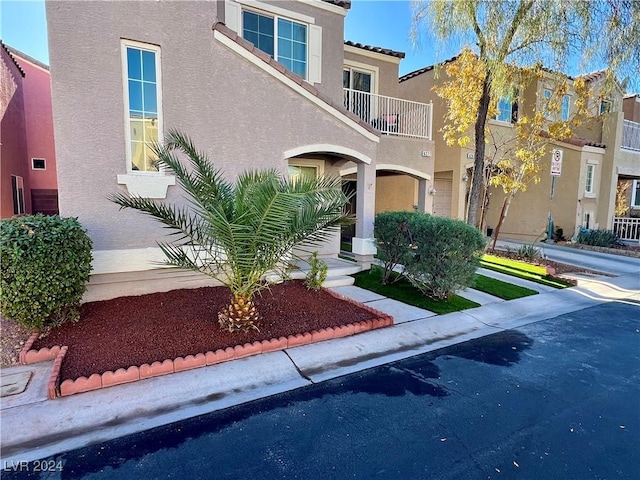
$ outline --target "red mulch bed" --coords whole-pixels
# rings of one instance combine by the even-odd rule
[[[207,352],[243,344],[303,333],[324,328],[344,325],[376,318],[374,314],[352,303],[341,300],[322,290],[316,291],[307,289],[301,281],[291,281],[272,286],[256,298],[256,305],[262,316],[259,332],[233,334],[220,330],[216,315],[230,300],[229,289],[222,287],[187,289],[87,303],[81,306],[81,320],[77,323],[66,324],[54,329],[34,343],[32,349],[65,345],[69,347],[60,372],[60,381],[108,371]]]

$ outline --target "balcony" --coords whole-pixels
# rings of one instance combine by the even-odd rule
[[[383,134],[396,136],[431,140],[432,120],[432,104],[428,104],[416,102],[344,88],[343,93],[344,107],[361,118],[365,122],[369,123]]]
[[[623,120],[622,143],[622,148],[630,151],[640,152],[640,123],[635,122],[628,120]]]

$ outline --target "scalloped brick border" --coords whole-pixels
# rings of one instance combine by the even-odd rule
[[[57,346],[35,350],[29,350],[39,336],[39,332],[34,333],[29,339],[20,354],[21,363],[28,364],[55,359],[54,366],[48,386],[48,398],[52,399],[149,378],[216,364],[249,356],[276,351],[331,339],[344,337],[375,329],[393,325],[393,318],[380,311],[325,288],[322,289],[334,297],[355,305],[377,316],[372,320],[351,323],[341,326],[326,328],[280,338],[253,342],[208,352],[169,359],[139,366],[132,366],[126,369],[122,368],[100,374],[92,374],[88,378],[83,376],[74,380],[68,379],[59,384],[61,364],[68,349],[68,346]]]

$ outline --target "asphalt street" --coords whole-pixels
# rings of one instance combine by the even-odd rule
[[[489,336],[181,422],[52,457],[39,464],[49,470],[34,473],[34,465],[3,465],[3,478],[126,479],[468,479],[637,479],[640,468],[640,306],[611,302]]]

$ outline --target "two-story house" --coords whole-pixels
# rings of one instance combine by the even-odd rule
[[[0,101],[2,166],[0,173],[1,208],[0,217],[4,218],[28,213],[58,214],[56,165],[51,98],[50,76],[48,67],[37,60],[21,52],[6,45],[0,41],[0,72],[1,96]]]
[[[290,175],[325,173],[344,177],[346,189],[353,188],[356,225],[349,237],[356,260],[366,269],[376,252],[372,229],[377,201],[391,205],[394,197],[387,192],[399,185],[409,204],[430,212],[429,190],[433,168],[433,144],[431,140],[431,107],[425,102],[404,102],[397,98],[399,52],[344,42],[344,20],[351,2],[338,0],[302,0],[288,1],[221,0],[215,1],[159,2],[81,2],[49,1],[46,5],[48,26],[61,215],[78,217],[94,242],[93,298],[106,298],[123,292],[138,293],[206,284],[209,280],[190,273],[169,273],[157,266],[163,257],[156,243],[165,235],[160,225],[141,218],[139,212],[121,211],[106,198],[120,188],[130,193],[187,205],[173,176],[155,165],[149,146],[171,127],[185,131],[230,179],[250,168],[275,168]],[[333,241],[317,247],[322,256],[337,256],[341,246],[338,234]],[[388,194],[379,199],[376,190]]]
[[[623,147],[623,132],[630,132],[633,127],[628,120],[623,120],[622,104],[623,92],[619,88],[602,100],[596,95],[605,76],[601,71],[583,77],[596,93],[589,107],[596,117],[577,129],[573,138],[551,144],[547,149],[547,158],[542,160],[538,183],[531,182],[526,191],[518,194],[512,202],[501,231],[502,236],[531,241],[544,236],[551,218],[556,228],[562,228],[566,236],[571,237],[581,228],[613,228],[618,175],[636,175],[640,160],[629,146],[631,134],[626,134]],[[435,96],[432,87],[447,79],[443,68],[437,76],[435,66],[429,66],[400,77],[400,96],[420,101],[433,100],[434,131],[436,135],[434,177],[435,196],[432,213],[457,218],[465,218],[474,158],[473,142],[467,147],[449,146],[440,138],[447,110],[444,100]],[[499,101],[499,114],[488,121],[488,129],[487,162],[500,160],[501,150],[513,135],[513,124],[523,112],[529,114],[536,108],[542,108],[542,99],[550,95],[553,88],[550,78],[541,78],[522,90],[516,99]],[[504,197],[501,188],[489,188],[489,201],[485,224],[491,229],[497,225]],[[571,117],[577,96],[571,86],[561,100],[560,115],[564,121]],[[490,142],[496,139],[495,145]]]

